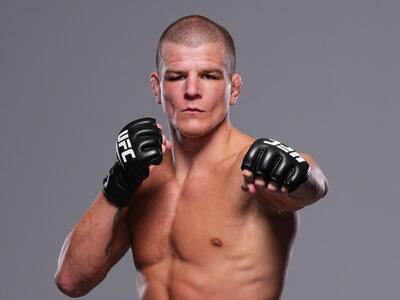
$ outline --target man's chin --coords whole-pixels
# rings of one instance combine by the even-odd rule
[[[205,136],[205,135],[211,131],[211,129],[199,128],[176,128],[180,135],[189,138],[197,138]]]
[[[204,137],[215,129],[226,119],[226,114],[225,117],[218,123],[214,123],[210,121],[208,122],[192,122],[180,122],[174,124],[173,126],[177,133],[182,136],[188,138],[197,138]]]
[[[174,127],[177,133],[182,136],[184,137],[191,138],[197,138],[202,137],[208,134],[213,129],[212,126],[204,126],[206,124],[202,124],[203,126],[200,126],[200,124],[176,124]]]

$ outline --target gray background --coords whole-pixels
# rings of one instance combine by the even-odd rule
[[[0,299],[66,299],[53,284],[59,250],[67,233],[87,208],[100,188],[101,181],[114,161],[114,136],[126,122],[142,116],[154,116],[166,126],[161,107],[155,103],[149,84],[149,73],[154,70],[155,45],[162,30],[175,19],[188,14],[203,14],[223,24],[232,34],[237,44],[238,72],[242,74],[244,85],[238,104],[232,110],[232,122],[237,128],[254,137],[270,137],[284,141],[299,151],[312,154],[329,178],[330,190],[328,196],[316,204],[301,210],[301,225],[290,266],[283,299],[398,299],[400,242],[398,237],[399,183],[398,129],[400,70],[399,1],[323,0],[261,1],[114,1],[0,0],[1,140],[1,204],[0,229],[2,240],[0,251],[1,266]],[[130,251],[110,273],[106,280],[83,299],[136,299],[135,274]]]

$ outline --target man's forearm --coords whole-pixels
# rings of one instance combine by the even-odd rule
[[[115,229],[121,215],[122,209],[112,205],[105,199],[104,195],[100,192],[91,207],[81,218],[69,234],[65,240],[60,254],[56,276],[56,283],[63,292],[73,295],[82,295],[87,293],[95,286],[103,280],[116,259],[111,252],[115,233]],[[128,249],[128,245],[122,246],[125,251]],[[121,245],[115,245],[115,247],[120,247]]]
[[[310,167],[310,175],[309,179],[296,190],[292,193],[286,194],[284,198],[289,206],[296,208],[295,210],[297,210],[314,203],[325,196],[328,191],[328,184],[327,180],[325,176],[321,170],[317,165],[311,164]]]

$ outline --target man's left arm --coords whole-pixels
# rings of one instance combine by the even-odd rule
[[[258,139],[250,148],[243,159],[242,166],[242,170],[243,180],[242,189],[252,194],[257,194],[258,197],[267,201],[279,211],[296,211],[306,206],[314,203],[326,195],[328,190],[328,183],[326,178],[319,166],[311,156],[307,154],[300,154],[296,152],[290,147],[277,141],[266,139]]]

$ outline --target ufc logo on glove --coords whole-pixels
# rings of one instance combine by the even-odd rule
[[[263,142],[270,145],[275,146],[280,149],[287,153],[293,157],[300,163],[304,161],[305,161],[304,158],[299,155],[293,148],[289,147],[278,141],[270,139],[265,139]]]
[[[127,161],[126,156],[131,155],[134,159],[136,156],[132,148],[132,147],[131,143],[129,139],[128,130],[123,130],[118,136],[118,144],[117,142],[118,148],[121,148],[121,146],[124,150],[121,154],[123,161],[125,164]],[[117,148],[117,153],[119,152]]]

